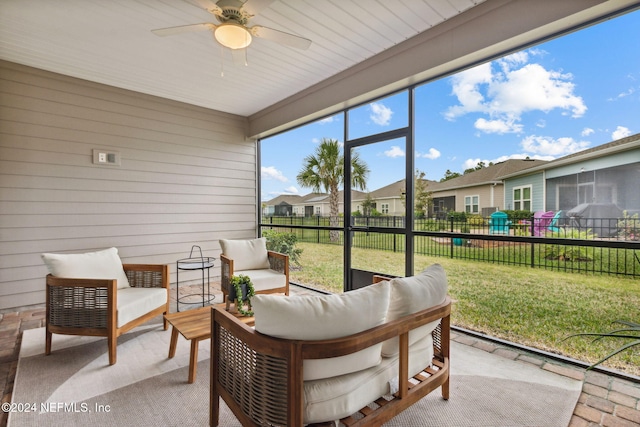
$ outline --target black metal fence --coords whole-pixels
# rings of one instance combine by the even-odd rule
[[[416,220],[412,229],[414,253],[422,255],[453,258],[512,265],[522,265],[560,271],[640,277],[640,221],[636,218],[565,218],[552,223],[542,223],[535,218],[510,222],[474,217],[472,221],[466,222],[456,221],[452,218],[446,220],[424,219]],[[376,217],[353,217],[351,223],[351,246],[357,248],[404,252],[406,245],[405,233],[396,230],[405,228],[405,217],[380,216]],[[261,224],[263,230],[270,229],[294,233],[300,242],[344,245],[344,217],[337,218],[339,227],[331,227],[328,217],[292,217],[266,217]]]

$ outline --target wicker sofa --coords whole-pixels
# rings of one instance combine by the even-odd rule
[[[223,399],[244,426],[268,425],[273,426],[329,425],[338,420],[348,426],[381,425],[441,385],[444,400],[449,397],[449,377],[450,299],[447,295],[446,277],[441,266],[433,265],[417,276],[382,281],[367,287],[339,295],[281,297],[270,295],[256,295],[251,299],[255,315],[255,329],[248,327],[224,310],[214,308],[212,314],[210,424],[217,427],[219,420],[219,398]]]
[[[169,313],[169,269],[167,265],[144,264],[122,264],[115,247],[101,251],[79,254],[41,254],[50,273],[46,277],[46,331],[45,354],[50,354],[52,347],[52,334],[102,336],[107,337],[109,364],[114,365],[117,359],[117,337],[157,316]],[[164,319],[164,330],[169,326]]]

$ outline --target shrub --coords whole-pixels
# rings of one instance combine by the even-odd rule
[[[422,223],[422,231],[441,231],[446,228],[446,222],[433,219],[428,219],[423,222]]]
[[[485,220],[481,215],[475,214],[471,214],[473,215],[467,215],[467,222],[470,226],[474,227],[479,228],[483,227],[485,224]]]
[[[559,244],[546,244],[543,249],[544,257],[547,259],[566,261],[592,261],[588,256],[588,247],[578,246],[571,246]],[[565,231],[553,232],[547,235],[547,237],[555,238],[572,239],[593,240],[594,236],[591,229],[581,231],[573,229],[570,229]]]
[[[467,218],[467,214],[464,212],[459,212],[451,211],[447,213],[447,217],[450,221],[452,218],[454,222],[466,222]]]
[[[623,240],[628,240],[635,241],[640,240],[640,220],[637,213],[633,215],[629,215],[626,209],[623,213],[624,217],[618,220],[617,226],[619,231],[618,232],[618,237]]]
[[[267,240],[267,249],[270,250],[288,255],[291,263],[300,266],[300,257],[303,250],[299,248],[296,248],[297,241],[297,237],[294,233],[286,232],[280,232],[273,230],[264,230],[262,234]]]
[[[515,223],[516,223],[521,220],[530,220],[533,215],[534,214],[530,211],[526,210],[504,210],[501,212],[505,212],[508,216],[509,219]]]

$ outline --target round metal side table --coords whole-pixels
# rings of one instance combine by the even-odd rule
[[[210,278],[210,268],[214,266],[215,257],[203,257],[201,248],[196,245],[192,246],[190,254],[188,258],[177,260],[176,265],[176,301],[177,311],[180,312],[180,304],[200,304],[200,301],[196,302],[185,301],[186,299],[194,297],[202,297],[202,305],[203,307],[215,299],[215,295],[212,295],[209,288]],[[189,294],[180,296],[180,282],[179,275],[180,271],[193,271],[196,270],[202,270],[202,292]],[[195,248],[199,249],[200,257],[192,256]],[[205,283],[205,270],[206,272],[207,279]]]

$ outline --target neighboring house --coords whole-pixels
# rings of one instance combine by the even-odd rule
[[[293,206],[299,203],[302,197],[298,195],[281,195],[265,203],[262,210],[264,216],[290,216],[294,213]]]
[[[627,210],[632,213],[640,212],[640,192],[638,188],[640,181],[640,133],[616,141],[566,156],[521,172],[503,175],[505,191],[505,209],[513,209],[530,203],[531,211],[568,210],[584,204],[612,204],[623,210]]]
[[[444,182],[439,182],[427,180],[427,191],[431,192],[433,202],[428,215],[432,217],[451,211],[473,213],[489,216],[491,212],[505,208],[505,200],[501,176],[548,163],[546,161],[523,159],[511,159]],[[289,215],[306,216],[328,216],[330,212],[329,207],[329,195],[324,193],[311,193],[304,196],[281,195],[265,203],[263,212],[267,215],[285,216]],[[400,180],[368,193],[352,191],[352,212],[363,212],[363,204],[368,196],[373,203],[372,207],[383,215],[396,216],[405,216],[404,194],[406,190],[406,180]],[[339,213],[344,214],[343,195],[341,191],[340,198]],[[521,209],[529,210],[529,204],[524,203]]]
[[[441,216],[449,211],[464,212],[486,216],[495,211],[503,209],[514,209],[506,204],[503,182],[501,176],[543,165],[547,163],[547,161],[527,159],[510,159],[443,182],[430,182],[426,189],[431,192],[433,203],[429,216]],[[522,203],[518,209],[528,210],[528,203]]]
[[[450,211],[478,214],[486,217],[496,210],[527,210],[532,212],[554,210],[569,210],[583,204],[614,204],[619,208],[634,213],[640,212],[640,134],[632,136],[563,157],[550,162],[530,159],[512,159],[442,182],[428,181],[427,190],[431,192],[432,202],[428,215],[438,217]],[[264,210],[266,215],[329,216],[329,194],[312,193],[305,196],[279,196],[266,203]],[[373,208],[384,215],[405,216],[404,194],[406,190],[404,179],[368,193],[352,191],[352,212],[363,211],[363,202],[369,197],[373,203]],[[344,213],[343,197],[341,193],[339,212]]]
[[[301,216],[305,217],[316,216],[330,216],[330,210],[329,193],[310,193],[304,196],[296,195],[281,195],[264,203],[263,212],[264,216]],[[339,191],[339,213],[344,214],[344,200],[343,191]],[[364,193],[354,190],[352,193],[352,198],[364,199]]]
[[[364,213],[363,204],[368,197],[373,201],[372,208],[384,215],[395,216],[405,216],[405,206],[403,196],[406,190],[405,180],[398,181],[368,193],[363,193],[357,198],[352,198],[352,212],[358,211]]]

